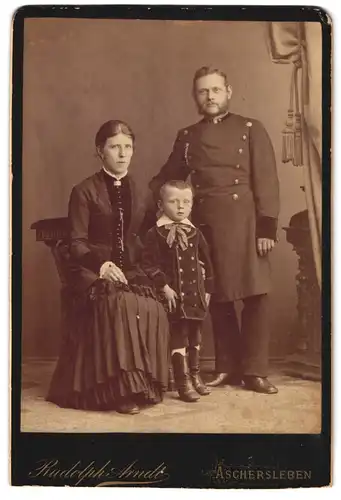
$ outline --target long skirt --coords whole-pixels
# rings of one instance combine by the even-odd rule
[[[62,407],[92,410],[110,410],[124,400],[142,403],[161,401],[168,384],[169,352],[169,332],[167,314],[162,303],[156,297],[152,290],[147,287],[121,285],[100,279],[81,297],[64,296],[65,333],[58,362],[51,383],[47,400]]]

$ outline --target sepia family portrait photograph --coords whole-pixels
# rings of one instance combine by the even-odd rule
[[[322,83],[325,76],[322,71],[322,31],[320,22],[292,22],[52,17],[31,17],[24,19],[23,42],[22,137],[22,301],[20,430],[25,433],[320,434],[322,414],[322,331],[321,327],[322,247]]]

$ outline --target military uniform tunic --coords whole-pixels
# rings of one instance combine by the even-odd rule
[[[172,153],[158,175],[153,178],[149,185],[156,196],[161,185],[169,179],[191,179],[195,192],[195,201],[192,214],[192,222],[202,230],[210,246],[215,276],[215,298],[219,301],[232,301],[255,295],[267,293],[270,289],[270,265],[268,257],[260,257],[257,252],[256,241],[257,237],[276,239],[277,221],[279,210],[279,190],[274,151],[268,135],[262,124],[256,120],[230,113],[217,123],[203,120],[179,132]]]

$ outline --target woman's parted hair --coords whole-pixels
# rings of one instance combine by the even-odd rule
[[[132,130],[128,124],[121,120],[110,120],[101,125],[98,131],[95,138],[95,142],[96,148],[103,148],[108,138],[112,137],[121,133],[128,136],[132,139],[133,143],[135,142],[135,138],[134,134]]]

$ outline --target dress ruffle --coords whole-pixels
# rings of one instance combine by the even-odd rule
[[[66,333],[55,372],[53,376],[47,400],[60,406],[81,409],[113,409],[123,399],[129,399],[140,403],[161,401],[168,384],[169,350],[169,334],[167,314],[162,304],[158,301],[154,292],[147,287],[139,286],[130,287],[114,284],[104,280],[99,280],[83,295],[69,300],[66,314]]]

